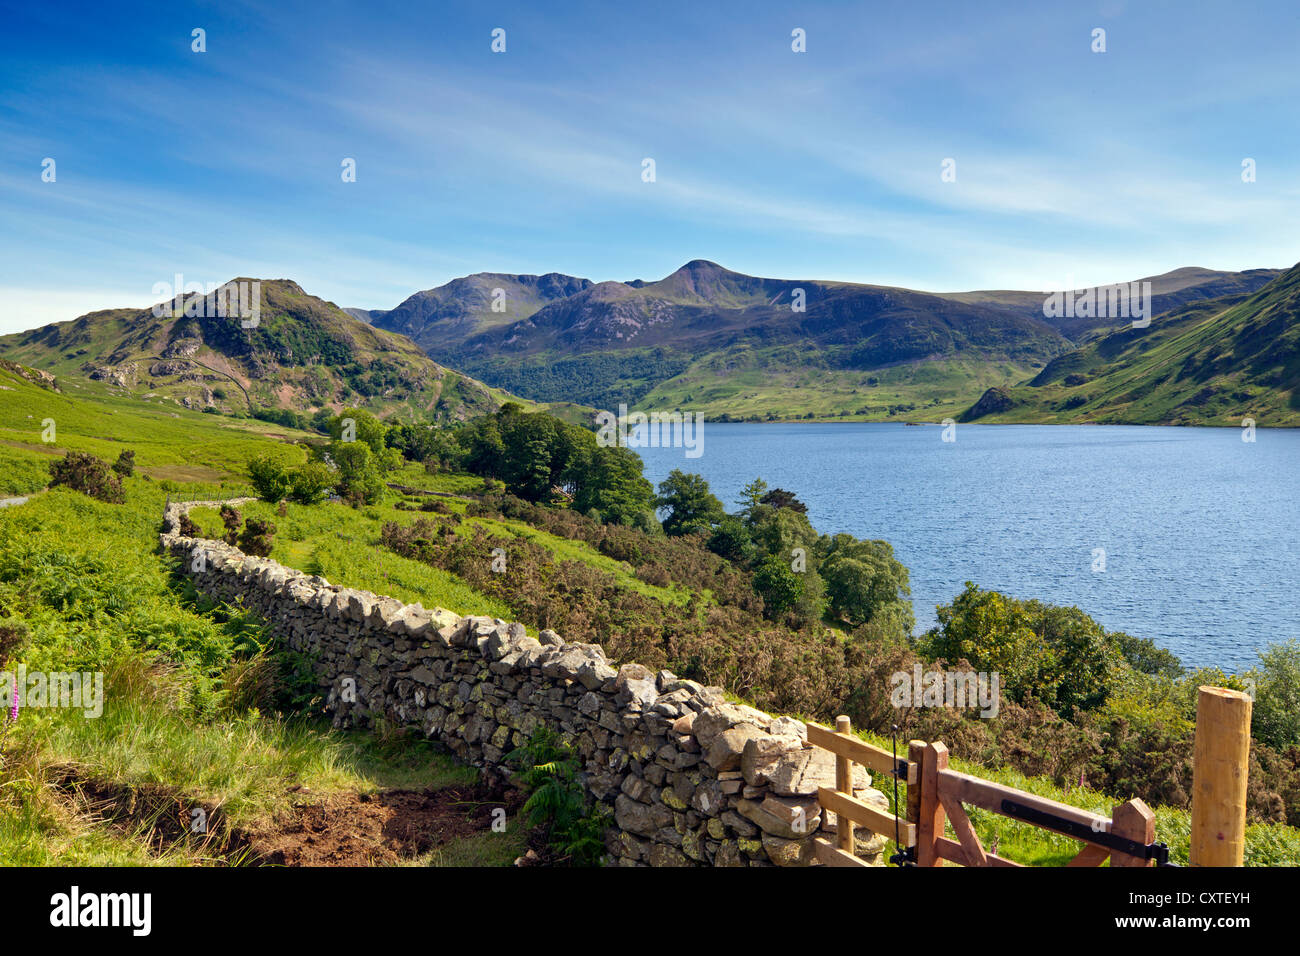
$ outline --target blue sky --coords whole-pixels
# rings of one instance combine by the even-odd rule
[[[751,3],[564,4],[444,3],[13,4],[5,13],[0,53],[0,333],[73,317],[93,308],[150,304],[156,282],[286,277],[341,305],[388,309],[413,292],[470,272],[564,272],[596,279],[658,278],[696,257],[756,275],[850,280],[928,289],[1044,288],[1131,279],[1190,264],[1225,269],[1290,266],[1300,259],[1299,4],[1168,2],[954,4]],[[506,53],[491,52],[491,30],[506,29]],[[191,52],[192,29],[205,29],[207,53]],[[791,51],[792,29],[806,30],[807,53]],[[342,159],[356,159],[357,182],[342,182]],[[1106,53],[1091,52],[1093,29],[1106,30]],[[1244,158],[1256,160],[1256,182],[1241,182]],[[656,182],[642,182],[642,159],[655,159]],[[41,181],[44,158],[55,159],[56,181]],[[956,181],[942,182],[941,163],[955,159]]]

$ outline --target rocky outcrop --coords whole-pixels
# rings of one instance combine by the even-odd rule
[[[522,624],[481,616],[464,616],[345,587],[244,553],[221,541],[191,538],[180,534],[180,516],[191,506],[220,502],[169,503],[160,542],[205,594],[224,601],[240,600],[262,617],[288,647],[309,655],[336,727],[364,727],[376,720],[413,727],[473,765],[505,770],[504,757],[542,726],[554,729],[581,754],[586,790],[613,812],[606,840],[610,863],[637,866],[802,866],[813,862],[812,838],[833,825],[833,819],[822,820],[815,787],[834,782],[834,758],[807,743],[804,723],[727,700],[721,690],[633,663],[610,663],[599,645],[567,642],[548,629],[531,638]],[[884,803],[864,770],[853,781],[859,798]],[[861,831],[863,857],[879,862],[884,843]]]
[[[186,358],[196,353],[202,345],[201,339],[190,337],[176,339],[170,343],[162,353],[163,359]]]
[[[89,379],[97,381],[105,381],[120,388],[127,389],[134,387],[137,382],[139,368],[137,362],[126,362],[119,365],[96,366],[92,364],[83,365],[83,370],[87,371]]]
[[[149,366],[148,373],[151,377],[159,377],[181,375],[194,372],[194,365],[188,361],[178,360],[165,360],[156,362]]]
[[[1009,391],[1002,387],[991,387],[968,409],[961,415],[960,420],[964,422],[970,422],[985,416],[1007,411],[1013,408],[1015,404]]]
[[[48,372],[38,369],[30,368],[0,357],[0,370],[6,371],[38,386],[56,392],[60,391],[55,376]]]

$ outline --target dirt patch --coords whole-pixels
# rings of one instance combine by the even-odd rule
[[[67,449],[49,444],[39,443],[31,443],[14,440],[0,439],[0,443],[7,446],[54,456],[63,455],[67,454]]]
[[[185,845],[218,863],[250,860],[250,848],[247,836],[228,826],[221,808],[185,798],[172,788],[152,783],[133,787],[113,782],[85,778],[74,768],[60,768],[56,773],[55,785],[79,815],[106,824],[124,835],[134,834],[142,838],[153,852],[161,853],[178,845]]]
[[[369,866],[394,864],[420,855],[452,841],[491,831],[495,810],[502,809],[513,820],[525,797],[517,790],[493,783],[421,791],[395,790],[316,797],[296,787],[294,791],[301,799],[266,823],[243,828],[230,825],[221,808],[189,799],[172,788],[150,784],[132,787],[120,783],[82,778],[75,768],[61,768],[55,784],[79,814],[144,839],[156,854],[183,844],[218,864],[302,866]]]
[[[265,829],[247,833],[252,849],[262,863],[291,866],[364,866],[392,864],[420,855],[456,839],[491,831],[495,810],[504,809],[511,819],[522,802],[522,796],[515,790],[497,790],[481,785],[422,791],[392,790],[369,794],[343,794],[322,801],[300,802]]]

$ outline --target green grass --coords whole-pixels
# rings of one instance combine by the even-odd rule
[[[408,463],[388,476],[389,482],[441,493],[472,496],[482,493],[485,481],[480,477],[468,474],[441,472],[429,475],[421,465]]]
[[[24,449],[18,449],[0,443],[0,497],[26,495],[39,490],[46,485],[50,477],[48,463],[54,456],[45,457]]]
[[[485,614],[510,619],[516,615],[506,603],[475,590],[450,573],[392,553],[380,544],[380,530],[386,521],[410,524],[420,515],[395,508],[398,499],[393,499],[358,510],[336,502],[304,507],[287,502],[285,517],[279,516],[276,508],[263,502],[249,503],[241,509],[245,517],[267,518],[277,527],[271,557],[288,566],[325,577],[332,583],[394,596],[404,601],[445,608],[460,614]],[[463,526],[478,526],[494,536],[526,540],[548,551],[556,561],[578,561],[614,576],[620,585],[665,603],[684,607],[690,600],[690,591],[682,586],[660,587],[639,580],[629,565],[606,556],[584,542],[553,535],[516,520],[473,517],[463,519]],[[400,484],[465,494],[482,490],[482,480],[472,476],[443,474],[430,476],[407,469],[394,479]],[[208,537],[220,537],[223,527],[216,508],[192,508],[190,515]],[[464,514],[465,502],[436,498],[454,511]]]
[[[11,462],[28,486],[38,479],[42,461],[70,450],[93,453],[112,462],[127,447],[135,451],[138,469],[164,479],[220,481],[231,477],[242,481],[244,463],[255,454],[271,453],[295,463],[305,460],[306,451],[271,436],[304,439],[309,435],[251,419],[235,419],[190,411],[174,406],[111,395],[89,383],[79,388],[75,381],[61,381],[62,393],[50,392],[0,368],[0,403],[0,465],[8,483]],[[53,421],[53,441],[45,442],[49,420]]]
[[[114,781],[135,787],[153,783],[177,789],[194,800],[221,807],[231,822],[242,827],[263,820],[302,798],[293,788],[304,788],[316,796],[348,792],[364,793],[393,788],[437,788],[474,783],[477,772],[433,751],[424,740],[404,740],[401,747],[388,746],[370,734],[338,732],[323,724],[247,713],[199,722],[183,709],[183,697],[168,691],[165,671],[119,664],[106,684],[104,713],[97,719],[85,719],[77,710],[41,709],[26,713],[16,736],[54,765],[74,764],[84,778]]]
[[[66,804],[55,797],[51,786],[42,775],[10,771],[0,786],[0,866],[168,866],[191,865],[202,861],[196,854],[183,847],[157,852],[149,849],[145,830],[124,831],[78,818]]]
[[[864,421],[939,421],[965,410],[989,387],[1019,383],[1035,374],[1035,367],[1009,362],[991,362],[950,359],[912,363],[868,371],[826,368],[791,349],[761,349],[737,348],[696,361],[686,371],[656,386],[636,407],[643,410],[683,409],[700,413],[709,421],[728,413],[731,417],[756,418]]]
[[[87,719],[80,710],[26,708],[4,737],[5,772],[0,790],[0,863],[113,865],[200,862],[194,851],[179,847],[157,854],[145,846],[143,831],[134,834],[77,816],[51,786],[59,767],[76,766],[79,777],[135,786],[157,783],[199,803],[221,806],[233,824],[242,826],[268,820],[304,791],[318,795],[392,788],[425,789],[473,782],[476,772],[438,754],[422,741],[336,731],[299,719],[229,709],[221,683],[258,627],[237,615],[229,619],[190,599],[171,577],[167,560],[155,551],[164,493],[152,482],[128,479],[126,505],[104,505],[60,487],[20,507],[0,511],[0,622],[22,627],[27,635],[14,660],[35,669],[105,671],[103,714]],[[511,862],[519,843],[476,839],[468,847],[446,846],[426,861],[476,859]],[[201,498],[220,489],[194,485],[185,492]]]
[[[255,501],[240,508],[244,516],[268,519],[277,527],[271,557],[283,564],[309,573],[322,575],[332,583],[395,597],[409,603],[418,602],[429,608],[440,607],[462,614],[484,614],[511,619],[513,612],[505,603],[480,593],[450,573],[392,553],[380,545],[380,530],[384,521],[412,522],[413,514],[395,509],[393,501],[357,510],[335,502],[312,506],[288,504],[286,517],[279,517],[276,507]],[[222,522],[215,508],[194,508],[190,515],[208,537],[221,537]]]
[[[414,861],[410,865],[424,865],[438,867],[499,867],[512,866],[514,860],[526,852],[526,833],[516,820],[507,821],[506,830],[500,833],[490,831],[449,842]]]
[[[24,382],[0,393],[0,427],[33,447],[0,444],[10,493],[34,491],[48,478],[49,448],[28,440],[28,415],[56,417],[59,445],[109,455],[126,446],[137,450],[137,464],[182,467],[199,460],[223,469],[237,480],[171,486],[139,476],[125,480],[126,504],[108,505],[63,488],[50,489],[21,506],[0,509],[0,625],[19,628],[24,638],[6,667],[105,672],[104,713],[89,719],[78,710],[26,708],[0,738],[0,865],[136,865],[209,863],[194,849],[179,845],[159,851],[150,846],[147,820],[130,830],[82,815],[53,786],[63,767],[75,767],[79,777],[135,786],[158,784],[197,802],[220,805],[237,826],[266,821],[304,791],[319,795],[393,788],[421,789],[473,782],[476,772],[436,753],[424,742],[337,731],[299,719],[231,709],[224,695],[225,680],[237,671],[244,652],[264,637],[258,624],[240,615],[219,613],[172,577],[170,563],[156,550],[160,518],[166,497],[221,498],[248,492],[239,476],[245,458],[264,451],[301,456],[301,450],[273,441],[256,426],[208,415],[173,416],[131,402],[58,396]],[[486,602],[443,573],[392,555],[391,575],[358,576],[357,585],[405,597],[481,611]],[[345,532],[317,550],[330,571],[376,568],[374,549],[348,537],[351,531],[378,532],[373,519],[347,508],[319,508],[311,518]],[[511,832],[453,842],[417,861],[433,864],[481,861],[484,865],[509,864],[522,850],[522,834]],[[122,440],[104,439],[106,421],[117,427]]]

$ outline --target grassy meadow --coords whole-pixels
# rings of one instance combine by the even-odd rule
[[[954,358],[908,363],[867,371],[834,368],[793,348],[759,348],[739,347],[694,361],[686,371],[654,387],[635,407],[644,410],[686,409],[712,421],[725,415],[743,419],[937,422],[960,415],[985,388],[1018,384],[1035,375],[1037,368],[1012,362],[974,361]]]

